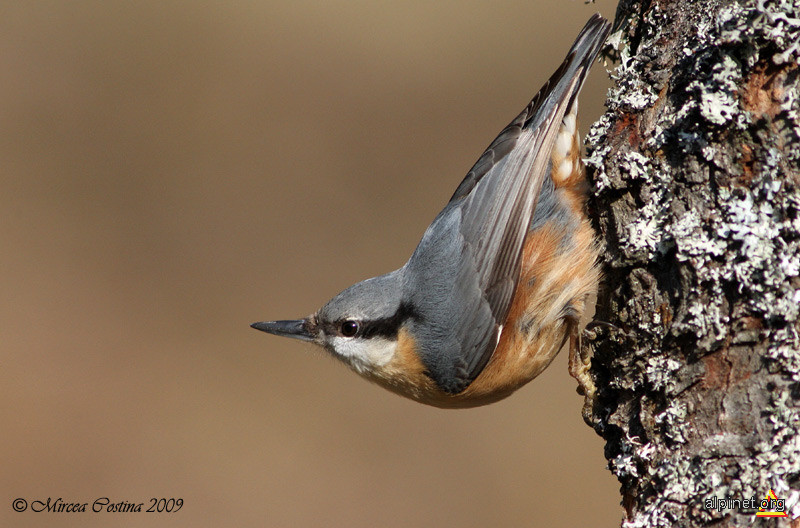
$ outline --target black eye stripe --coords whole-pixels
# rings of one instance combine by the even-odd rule
[[[396,337],[403,320],[393,316],[389,318],[385,318],[369,321],[365,321],[362,327],[362,335],[364,338],[377,337],[392,338]]]
[[[392,338],[396,338],[400,328],[405,321],[410,318],[418,318],[417,313],[409,303],[401,303],[394,315],[390,317],[382,318],[366,321],[361,321],[360,335],[365,338],[375,337]]]
[[[353,337],[357,336],[363,338],[381,337],[386,338],[396,338],[400,328],[405,321],[410,318],[419,319],[418,315],[415,309],[409,303],[402,303],[395,314],[390,317],[368,320],[342,319],[329,323],[323,324],[324,332],[330,335],[340,335],[346,337]],[[352,332],[352,328],[348,325],[348,330],[345,330],[345,325],[356,324],[355,332]]]

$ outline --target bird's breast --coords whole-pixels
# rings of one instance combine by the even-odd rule
[[[480,406],[503,399],[540,374],[556,356],[584,313],[587,296],[595,292],[600,275],[596,265],[597,253],[592,230],[587,220],[579,218],[574,222],[548,221],[528,233],[523,250],[522,266],[518,285],[497,346],[485,368],[465,390],[457,394],[443,392],[428,374],[419,354],[418,344],[405,327],[399,331],[394,356],[381,368],[365,376],[392,391],[420,402],[439,407],[452,408]]]
[[[528,235],[523,251],[523,259],[520,279],[496,349],[484,370],[464,392],[458,395],[467,400],[493,401],[506,397],[541,373],[556,356],[571,333],[577,330],[577,325],[585,310],[587,296],[595,293],[600,274],[596,264],[597,253],[592,230],[587,220],[576,222],[577,228],[569,233],[565,232],[565,224],[558,222],[548,222]]]

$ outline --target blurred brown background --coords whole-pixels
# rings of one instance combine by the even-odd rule
[[[617,482],[604,468],[603,443],[580,419],[581,402],[562,356],[538,380],[504,402],[477,410],[445,411],[414,404],[366,383],[309,345],[265,335],[247,327],[253,321],[306,315],[350,283],[396,268],[407,259],[424,230],[489,141],[522,108],[560,61],[583,23],[596,10],[613,17],[614,2],[546,1],[473,2],[143,1],[24,1],[0,6],[0,399],[0,526],[175,526],[358,527],[617,526],[621,515]],[[14,513],[13,499],[89,502],[102,496],[149,505],[149,497],[182,497],[186,504],[175,514]],[[582,97],[583,129],[600,115],[608,76],[597,66]]]

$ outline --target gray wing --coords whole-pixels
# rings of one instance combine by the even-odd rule
[[[421,357],[429,373],[441,389],[449,393],[458,393],[465,389],[484,368],[496,346],[516,288],[523,245],[542,183],[549,174],[548,167],[553,146],[563,116],[576,97],[588,69],[600,49],[608,30],[608,23],[597,14],[587,23],[563,64],[521,114],[501,132],[462,182],[448,204],[430,226],[405,268],[404,298],[414,307],[416,317],[411,321]]]
[[[568,95],[567,109],[571,107],[580,92],[587,73],[609,33],[610,25],[601,15],[595,14],[589,20],[576,38],[564,61],[541,88],[528,105],[496,138],[485,151],[474,165],[451,197],[451,201],[460,199],[467,195],[479,180],[484,177],[492,167],[515,147],[520,128],[537,128],[548,114],[545,110],[558,102],[559,98]],[[565,85],[577,76],[578,83],[569,95],[564,93]]]

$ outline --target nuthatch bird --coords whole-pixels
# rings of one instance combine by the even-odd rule
[[[587,297],[596,291],[599,280],[598,251],[592,228],[584,212],[586,185],[576,122],[577,98],[590,67],[608,35],[610,24],[598,14],[587,21],[564,61],[520,115],[507,126],[480,157],[427,230],[407,263],[395,271],[355,284],[334,297],[317,312],[303,319],[253,323],[252,327],[276,335],[310,341],[321,346],[360,375],[392,391],[422,403],[449,409],[478,406],[501,400],[543,372],[568,340],[570,344],[570,370],[586,390],[591,390],[586,358],[581,357],[579,338]]]

